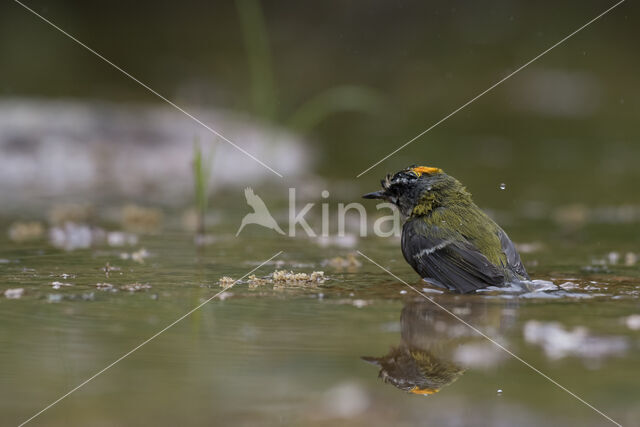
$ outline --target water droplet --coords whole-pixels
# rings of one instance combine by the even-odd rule
[[[499,187],[501,190],[505,190],[506,189],[506,185],[505,183],[501,183],[499,186]]]

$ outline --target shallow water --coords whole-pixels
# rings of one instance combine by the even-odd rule
[[[285,176],[281,179],[103,63],[14,3],[0,13],[2,80],[0,87],[0,425],[18,425],[217,293],[223,293],[34,419],[32,425],[351,425],[520,426],[612,425],[607,419],[474,331],[473,326],[623,426],[640,425],[638,362],[640,347],[640,199],[638,195],[640,145],[637,31],[632,2],[626,2],[559,45],[554,44],[611,5],[557,2],[552,9],[544,2],[400,2],[391,7],[382,4],[275,2],[171,2],[171,8],[149,2],[93,2],[84,11],[79,2],[33,2],[33,9]],[[377,188],[381,176],[413,164],[439,166],[462,181],[518,245],[533,282],[528,288],[492,289],[473,295],[456,296],[429,287],[403,262],[398,239],[295,240],[248,227],[238,238],[233,237],[247,208],[242,189],[250,185],[267,203],[279,224],[285,224],[288,187],[296,187],[302,199],[317,202],[311,214],[319,225],[320,202],[350,202]],[[9,243],[6,230],[14,220],[42,219],[54,204],[93,203],[98,223],[107,230],[120,230],[118,209],[130,200],[165,209],[165,223],[156,234],[140,234],[130,247],[103,244],[67,252],[42,241]],[[197,250],[191,234],[179,230],[182,216],[174,212],[192,203],[192,142],[197,139],[215,152],[210,187],[212,244]],[[283,254],[254,273],[261,277],[283,268],[300,272],[325,271],[325,283],[252,286],[244,281],[225,291],[217,283],[224,275],[238,279],[281,250]],[[344,85],[368,94],[378,107],[335,96]],[[349,260],[358,249],[425,294],[421,296],[365,259]],[[242,6],[263,9],[264,24],[242,25]],[[61,246],[85,246],[94,236],[86,226]],[[355,176],[426,129],[427,133],[360,177]],[[466,107],[466,103],[523,65],[528,66]],[[295,124],[300,115],[318,119],[316,126]],[[345,267],[335,268],[337,255],[346,259]],[[553,45],[551,52],[527,63]]]
[[[463,296],[441,293],[421,282],[404,262],[396,240],[374,238],[358,240],[356,248],[322,247],[306,239],[275,238],[266,232],[235,238],[221,226],[214,243],[197,250],[190,234],[175,232],[141,236],[135,246],[116,248],[108,246],[65,252],[42,243],[16,244],[2,241],[0,290],[24,288],[18,299],[0,298],[0,408],[1,425],[17,425],[220,290],[218,280],[225,275],[238,279],[282,249],[284,253],[254,273],[260,277],[282,268],[299,272],[324,271],[328,281],[311,285],[285,286],[237,284],[35,419],[33,425],[231,424],[327,425],[339,422],[349,425],[608,425],[606,419],[365,259],[359,258],[362,265],[335,269],[326,260],[361,250],[437,302],[623,425],[639,425],[637,359],[640,342],[638,266],[592,265],[591,257],[606,257],[610,249],[594,243],[522,254],[533,277],[566,286],[556,291],[509,292],[498,290]],[[138,262],[120,256],[143,248],[149,255]],[[406,392],[416,386],[436,392],[424,396]],[[131,292],[120,287],[134,283],[151,285]],[[96,289],[96,283],[111,283],[112,289]],[[515,233],[526,239],[528,232],[524,226]],[[363,361],[377,359],[379,366]]]

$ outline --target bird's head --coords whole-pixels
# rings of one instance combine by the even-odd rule
[[[406,216],[410,215],[414,208],[423,198],[426,193],[431,193],[436,198],[440,199],[459,187],[462,188],[458,181],[443,172],[441,168],[422,166],[411,166],[392,175],[387,175],[385,179],[381,180],[382,190],[363,195],[363,198],[372,199],[380,199],[388,201],[398,206],[401,213]]]

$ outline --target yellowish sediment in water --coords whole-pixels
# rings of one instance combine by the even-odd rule
[[[250,289],[255,289],[261,286],[272,284],[276,288],[281,288],[289,286],[312,285],[322,283],[327,280],[323,271],[315,271],[311,273],[303,273],[284,270],[275,270],[271,275],[264,277],[259,277],[255,275],[250,275],[246,281]],[[232,286],[237,281],[230,277],[224,276],[218,280],[220,287],[227,288]]]

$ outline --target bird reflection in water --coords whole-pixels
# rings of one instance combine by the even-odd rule
[[[409,393],[424,395],[431,395],[437,393],[444,387],[451,384],[461,377],[468,368],[494,365],[504,358],[504,354],[461,322],[432,303],[425,301],[407,303],[402,309],[400,321],[401,331],[401,342],[382,357],[362,357],[363,360],[380,367],[379,376],[383,381]],[[515,310],[502,304],[489,304],[485,301],[473,301],[448,308],[459,317],[473,325],[496,336],[515,323]]]

